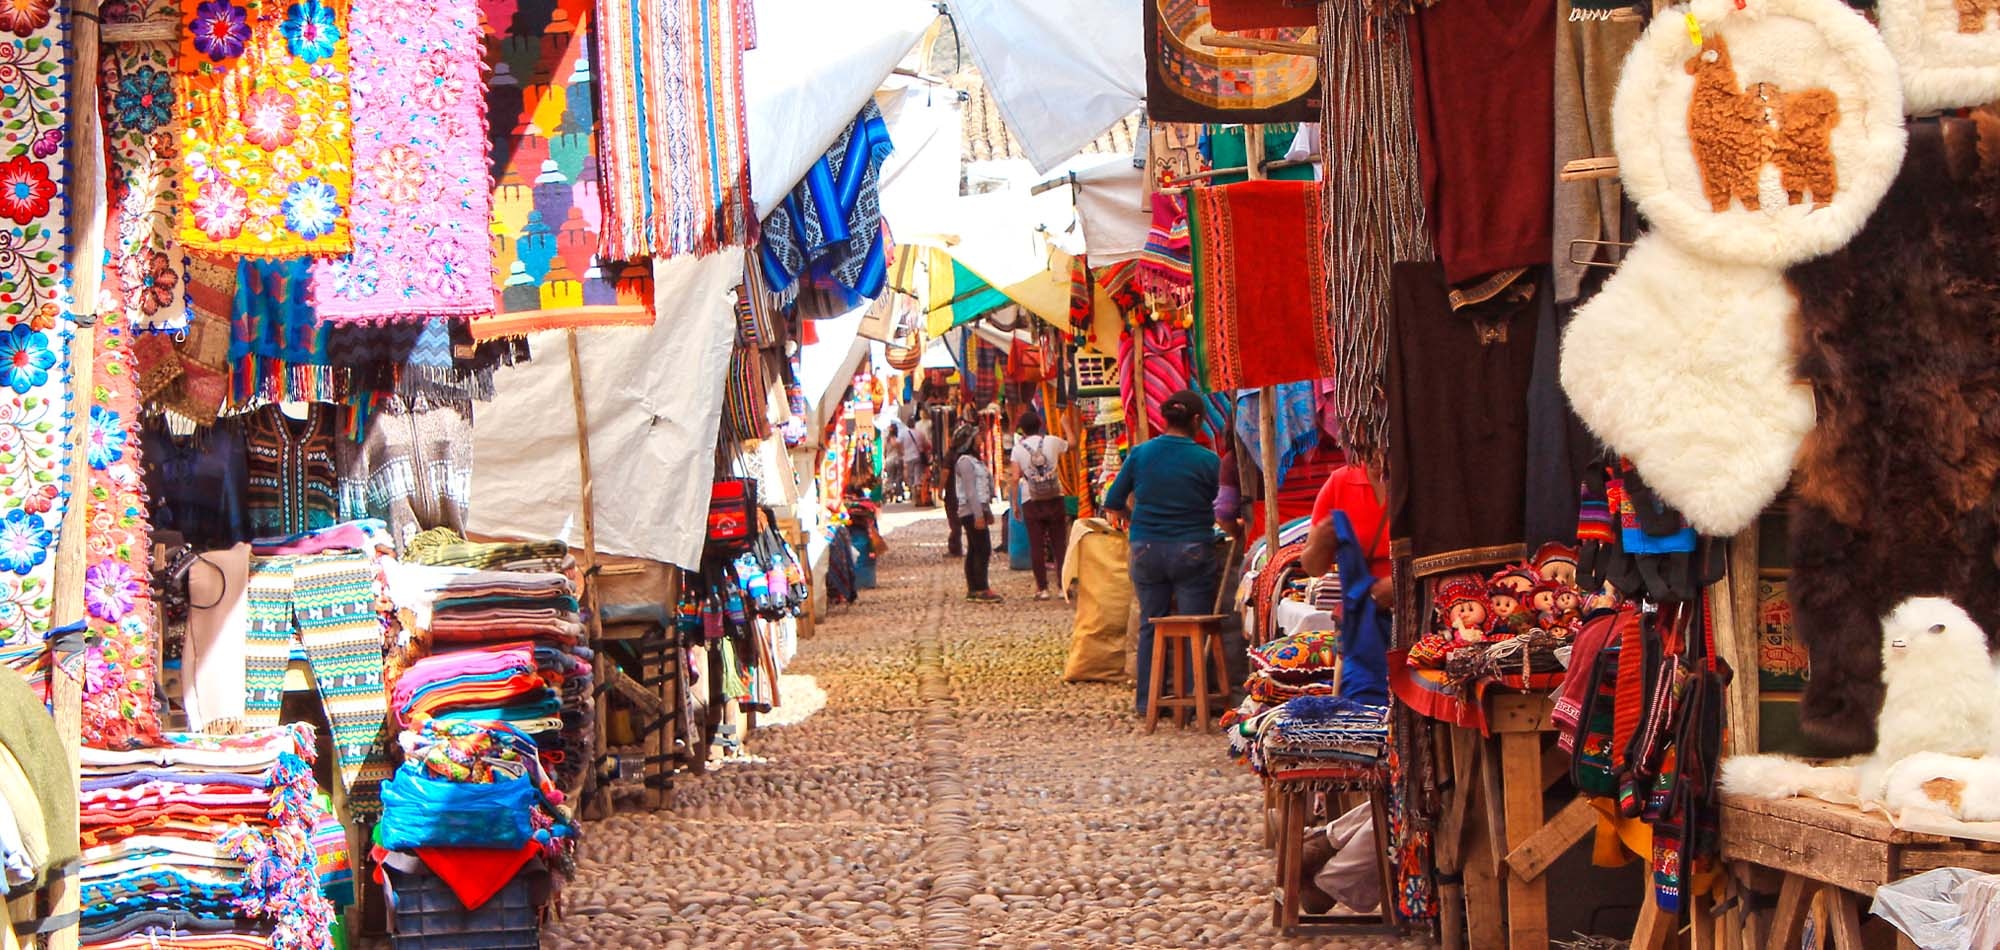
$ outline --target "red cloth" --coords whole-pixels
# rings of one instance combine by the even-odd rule
[[[538,851],[540,845],[531,841],[516,850],[488,848],[456,847],[429,847],[416,849],[415,853],[429,869],[448,885],[467,910],[476,910],[498,893]]]
[[[1268,29],[1287,27],[1315,27],[1318,23],[1317,3],[1288,3],[1283,0],[1209,0],[1211,25],[1218,30],[1233,31]]]
[[[1365,547],[1371,573],[1379,579],[1388,579],[1392,570],[1388,533],[1384,524],[1386,515],[1364,468],[1354,464],[1343,464],[1330,473],[1315,499],[1311,517],[1314,525],[1325,523],[1336,510],[1346,513],[1355,531],[1357,542]]]
[[[1557,19],[1553,0],[1454,0],[1423,8],[1412,19],[1413,93],[1426,211],[1448,282],[1455,284],[1499,270],[1549,262],[1553,234],[1554,88],[1553,82]]]
[[[1195,189],[1190,205],[1195,277],[1196,361],[1210,391],[1255,388],[1335,376],[1332,322],[1329,315],[1323,204],[1319,182],[1266,180]]]

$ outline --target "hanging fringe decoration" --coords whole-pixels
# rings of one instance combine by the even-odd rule
[[[1329,254],[1331,319],[1336,321],[1336,403],[1344,449],[1379,472],[1386,453],[1386,401],[1383,379],[1386,358],[1391,266],[1396,262],[1430,260],[1434,255],[1424,216],[1412,105],[1406,17],[1401,13],[1382,14],[1359,3],[1339,2],[1319,6],[1323,117],[1321,127]]]

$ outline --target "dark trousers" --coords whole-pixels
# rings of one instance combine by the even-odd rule
[[[1211,541],[1196,542],[1133,542],[1130,549],[1129,571],[1139,603],[1141,624],[1138,637],[1136,707],[1143,714],[1148,702],[1154,637],[1153,619],[1162,616],[1211,614],[1220,579],[1215,546]],[[1191,677],[1191,664],[1182,673]]]
[[[990,589],[988,573],[992,550],[990,527],[981,527],[976,525],[974,516],[969,515],[959,519],[958,524],[962,527],[966,543],[964,566],[968,594],[978,593]]]
[[[1063,498],[1024,501],[1022,508],[1022,515],[1028,540],[1033,574],[1038,590],[1048,590],[1050,585],[1049,571],[1052,564],[1059,582],[1066,547],[1067,507]]]
[[[950,556],[961,556],[964,552],[961,520],[958,513],[957,493],[951,479],[947,477],[943,489],[943,504],[949,526],[949,535],[946,553]]]

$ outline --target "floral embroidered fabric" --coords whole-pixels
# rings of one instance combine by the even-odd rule
[[[0,127],[5,143],[0,145],[0,331],[33,319],[48,328],[68,303],[65,285],[67,166],[62,153],[66,143],[68,45],[64,35],[66,6],[51,0],[16,0],[0,6]]]
[[[104,747],[121,747],[152,738],[160,732],[154,697],[150,593],[150,532],[139,451],[139,397],[131,352],[133,329],[122,313],[101,314],[96,342],[96,357],[83,447],[89,473],[80,502],[87,506],[85,604],[90,643],[83,693],[82,737],[86,743]]]
[[[494,312],[491,222],[492,197],[487,178],[482,32],[476,0],[404,0],[362,4],[354,9],[351,51],[352,118],[355,132],[353,205],[349,216],[355,248],[351,254],[317,263],[313,277],[313,297],[320,319],[420,320],[429,316],[478,316]]]
[[[26,651],[18,660],[39,657],[39,641],[50,629],[55,538],[69,497],[63,477],[68,455],[70,427],[67,402],[69,326],[39,319],[0,331],[0,644],[7,644],[9,660],[17,659],[15,649]]]
[[[104,45],[100,79],[101,107],[108,164],[106,186],[110,215],[106,244],[107,260],[98,309],[125,313],[135,329],[179,330],[187,325],[185,273],[176,222],[180,201],[180,177],[175,165],[180,156],[182,127],[173,75],[177,45],[169,41],[131,41]],[[138,23],[175,13],[174,0],[121,0],[103,5],[101,13],[106,23]]]
[[[177,87],[187,118],[183,141],[181,234],[187,248],[265,257],[337,254],[352,249],[348,217],[352,167],[348,80],[348,3],[344,0],[182,0],[183,33]]]

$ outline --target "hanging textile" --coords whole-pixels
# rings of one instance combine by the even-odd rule
[[[1318,401],[1318,381],[1304,381],[1276,386],[1275,438],[1279,454],[1275,481],[1285,484],[1287,474],[1299,459],[1319,444]],[[1234,432],[1245,446],[1256,448],[1262,444],[1259,428],[1261,391],[1253,389],[1237,391]]]
[[[1203,127],[1200,138],[1200,146],[1206,155],[1208,168],[1240,170],[1209,177],[1204,184],[1212,186],[1231,184],[1249,180],[1249,160],[1246,126],[1211,126]],[[1272,123],[1262,126],[1262,152],[1256,160],[1263,165],[1285,160],[1302,127],[1299,123]],[[1294,181],[1316,180],[1315,167],[1312,163],[1265,170],[1264,179]]]
[[[1331,376],[1335,370],[1334,344],[1327,300],[1326,246],[1321,238],[1323,198],[1315,182],[1254,181],[1224,187],[1195,189],[1190,204],[1195,271],[1195,364],[1211,390],[1252,388]]]
[[[606,252],[613,257],[701,255],[754,240],[756,230],[750,189],[742,58],[744,47],[737,16],[743,0],[639,0],[633,3],[597,3],[597,69],[616,80],[596,89],[603,112],[601,139]]]
[[[336,439],[335,453],[339,484],[339,518],[344,521],[371,518],[386,521],[395,544],[402,549],[421,532],[442,526],[462,535],[470,505],[469,493],[472,468],[472,408],[470,399],[438,400],[422,394],[409,401],[391,394],[370,418],[363,439]]]
[[[1262,123],[1312,121],[1318,118],[1318,67],[1314,57],[1206,47],[1200,37],[1220,33],[1210,25],[1209,0],[1145,0],[1143,5],[1147,68],[1146,111],[1151,120],[1172,122]],[[1316,31],[1309,26],[1247,31],[1250,38],[1310,43]]]
[[[309,295],[313,264],[310,259],[266,260],[243,258],[236,265],[235,297],[231,306],[229,354],[233,383],[232,401],[240,406],[261,398],[277,401],[337,402],[344,397],[326,351],[330,329],[316,320]]]
[[[368,0],[353,10],[351,47],[354,156],[351,253],[317,262],[313,279],[317,312],[321,320],[420,320],[427,317],[484,315],[493,312],[492,276],[491,193],[483,150],[485,109],[479,10],[475,0]]]
[[[1410,63],[1406,48],[1408,19],[1400,15],[1381,17],[1357,4],[1321,4],[1320,42],[1325,113],[1321,126],[1328,255],[1329,303],[1338,349],[1334,363],[1335,401],[1343,447],[1379,472],[1386,454],[1387,427],[1383,375],[1388,349],[1391,266],[1398,261],[1427,261],[1433,256],[1425,223],[1412,111]]]
[[[894,148],[878,105],[871,98],[857,117],[807,173],[802,181],[762,223],[759,259],[769,288],[780,296],[791,296],[800,280],[836,286],[850,309],[881,294],[887,278],[887,256],[877,189],[881,164]]]
[[[1165,430],[1165,422],[1159,408],[1168,396],[1190,387],[1192,379],[1188,363],[1188,336],[1185,330],[1162,323],[1153,323],[1136,332],[1145,342],[1144,378],[1141,385],[1135,385],[1132,374],[1136,361],[1132,347],[1134,332],[1121,335],[1118,359],[1122,403],[1127,426],[1132,428],[1142,406],[1148,421],[1148,432],[1156,434]]]
[[[186,326],[185,275],[176,224],[180,201],[180,181],[174,158],[180,154],[181,120],[173,81],[178,45],[171,41],[150,40],[104,44],[102,51],[101,107],[107,163],[106,198],[110,213],[106,229],[106,261],[98,308],[123,312],[135,329],[177,330]],[[153,16],[175,16],[170,0],[156,0],[103,9],[105,23],[139,23]]]
[[[1187,306],[1192,298],[1193,268],[1187,199],[1185,193],[1177,191],[1158,191],[1151,196],[1152,220],[1146,244],[1140,256],[1133,285],[1163,306],[1177,309]]]
[[[69,121],[68,65],[70,61],[65,34],[69,6],[50,0],[7,5],[0,23],[0,63],[6,63],[7,81],[0,85],[0,115],[8,142],[0,152],[0,236],[5,238],[6,255],[0,257],[0,284],[7,291],[0,300],[0,331],[36,319],[46,331],[69,302],[66,289],[68,182],[69,166],[63,154]]]
[[[181,163],[181,234],[185,247],[262,257],[341,253],[352,248],[349,226],[352,149],[348,72],[350,31],[347,0],[182,0],[182,37],[176,90],[188,121]]]
[[[138,390],[129,355],[134,331],[122,312],[102,312],[97,326],[94,375],[83,448],[88,466],[87,482],[77,503],[86,504],[84,601],[90,640],[82,700],[82,736],[84,743],[108,749],[153,738],[161,731],[155,704],[151,579],[151,541],[140,454]]]
[[[304,420],[293,420],[276,405],[267,405],[248,416],[245,426],[248,519],[253,538],[284,538],[334,525],[338,512],[338,482],[332,454],[334,407],[315,402],[308,407]]]
[[[738,442],[768,438],[771,428],[768,416],[768,383],[761,351],[738,343],[732,354],[727,378],[721,430],[726,440]]]
[[[1283,0],[1209,0],[1211,21],[1216,29],[1228,31],[1261,30],[1285,27],[1311,27],[1317,24],[1316,2],[1288,3]]]
[[[70,325],[37,320],[0,331],[0,643],[10,648],[37,649],[41,638],[49,632],[53,602],[54,546],[70,493],[64,476],[73,432],[68,399]]]
[[[489,70],[486,99],[489,130],[498,315],[473,321],[474,336],[481,340],[567,326],[652,323],[653,296],[650,263],[602,259],[604,212],[598,189],[597,97],[590,61],[593,7],[591,0],[497,0],[480,4],[487,18],[486,57]]]
[[[375,567],[364,553],[252,558],[248,591],[249,634],[246,649],[246,723],[255,729],[277,725],[283,698],[283,679],[297,638],[307,657],[330,725],[340,774],[357,814],[379,813],[379,786],[390,774],[386,752],[388,699],[383,682],[383,623],[375,608]]]

